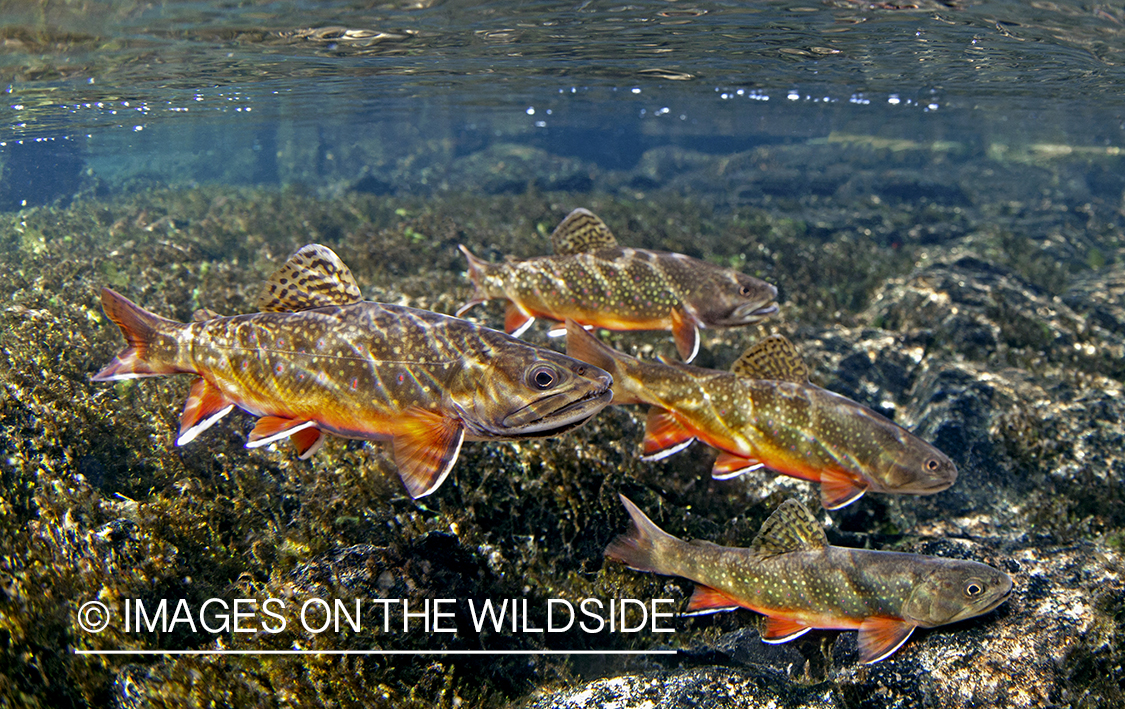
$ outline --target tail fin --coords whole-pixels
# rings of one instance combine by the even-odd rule
[[[623,563],[631,568],[641,571],[675,575],[674,571],[669,568],[667,553],[670,546],[682,542],[677,538],[668,534],[655,525],[636,505],[623,495],[619,495],[632,520],[632,525],[627,533],[618,537],[608,545],[604,553],[607,557]]]
[[[570,318],[566,319],[567,351],[568,356],[598,367],[610,373],[614,382],[613,390],[614,394],[612,403],[616,405],[646,403],[629,388],[629,378],[624,370],[633,358],[604,344],[582,326]]]
[[[154,341],[167,336],[184,325],[156,315],[142,308],[108,287],[101,290],[101,301],[104,312],[120,329],[126,341],[126,347],[105,367],[92,377],[92,381],[106,381],[165,375],[185,371],[174,366],[170,359],[171,349],[165,345],[156,353],[150,351]]]
[[[458,248],[466,256],[468,263],[468,276],[474,287],[474,293],[472,298],[461,306],[454,314],[457,318],[474,306],[485,302],[489,299],[483,285],[483,277],[489,264],[485,261],[476,257],[463,245],[458,244]]]

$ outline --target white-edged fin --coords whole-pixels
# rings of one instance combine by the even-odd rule
[[[246,445],[247,448],[259,448],[289,437],[298,432],[317,425],[316,421],[307,421],[302,423],[283,429],[265,436],[256,438],[252,431],[251,438]],[[259,431],[263,426],[262,422],[276,417],[263,417],[253,431]]]
[[[695,441],[694,437],[685,440],[671,447],[659,451],[651,455],[641,455],[640,460],[647,462],[655,462],[661,460],[681,451],[691,445]]]
[[[762,641],[768,644],[780,644],[789,642],[805,634],[813,628],[788,618],[773,616],[767,616],[760,634]]]
[[[763,463],[756,463],[732,471],[718,472],[714,469],[712,471],[712,479],[721,481],[733,479],[746,473],[755,471],[764,467]]]
[[[449,474],[457,458],[464,439],[464,428],[458,420],[413,405],[403,413],[393,437],[393,450],[400,477],[410,496],[415,499],[431,494],[439,487]]]
[[[322,307],[354,304],[362,300],[361,292],[349,269],[331,249],[319,244],[308,244],[294,253],[264,285],[258,299],[258,309],[263,312],[297,312]]]
[[[700,347],[700,337],[698,323],[695,317],[683,307],[676,307],[671,310],[672,333],[677,350],[684,363],[689,363],[695,359]]]
[[[861,663],[868,664],[878,662],[888,657],[900,648],[912,634],[916,626],[899,619],[870,617],[864,620],[859,628],[858,643]]]
[[[182,446],[191,442],[214,424],[231,412],[235,407],[232,403],[224,408],[197,423],[181,433],[174,443],[178,446]]]
[[[561,337],[567,335],[567,328],[565,323],[559,323],[551,326],[547,333],[547,337],[554,338]],[[593,325],[581,325],[588,332],[593,330]]]
[[[535,318],[529,314],[513,301],[509,301],[505,314],[505,324],[504,328],[506,333],[514,337],[520,337],[534,322]]]

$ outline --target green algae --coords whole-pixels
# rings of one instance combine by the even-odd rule
[[[320,240],[338,251],[369,297],[450,312],[469,294],[457,243],[494,258],[547,253],[546,234],[569,208],[582,204],[602,215],[623,244],[673,249],[737,263],[782,289],[785,318],[758,328],[708,333],[710,365],[720,366],[763,332],[861,322],[881,284],[910,274],[924,246],[890,243],[859,225],[840,234],[808,221],[747,208],[728,213],[681,197],[627,201],[611,196],[530,192],[433,200],[350,193],[326,200],[300,190],[161,189],[0,216],[6,245],[0,285],[9,302],[0,336],[0,434],[4,496],[0,501],[0,633],[0,697],[19,706],[134,706],[326,704],[336,706],[504,706],[539,688],[564,686],[578,677],[668,667],[655,659],[486,658],[78,657],[71,649],[213,648],[215,636],[205,633],[135,634],[113,627],[95,636],[76,627],[78,605],[93,598],[117,607],[127,599],[349,597],[530,599],[532,625],[542,627],[547,598],[669,598],[682,605],[691,585],[602,563],[602,548],[627,523],[616,494],[624,490],[672,534],[745,546],[773,506],[795,489],[811,499],[811,488],[800,483],[768,487],[768,475],[753,476],[768,492],[748,497],[743,486],[712,482],[698,452],[650,465],[637,457],[644,413],[632,407],[608,409],[587,426],[557,441],[466,445],[450,479],[435,496],[414,502],[404,498],[392,464],[379,445],[332,440],[311,462],[297,461],[289,450],[245,450],[247,417],[235,414],[183,449],[173,446],[187,381],[173,377],[108,386],[87,380],[122,344],[96,303],[99,288],[110,284],[161,315],[186,320],[200,306],[228,314],[251,311],[261,278],[301,244]],[[504,630],[450,640],[411,633],[307,633],[292,623],[284,633],[222,637],[234,649],[637,649],[666,638],[572,632],[544,637]],[[1021,411],[996,430],[1005,460],[1018,469],[1043,471],[1069,452],[1035,411]],[[1087,479],[1089,498],[1068,497],[1035,519],[1042,529],[1080,536],[1106,529],[1096,481]],[[884,542],[908,528],[893,504],[874,503],[842,517],[840,533],[873,532]],[[678,622],[672,645],[709,647],[721,635],[754,622],[750,613]],[[1043,326],[1008,304],[985,312],[1004,321],[1009,347],[1042,346]],[[833,646],[818,635],[795,646],[810,663],[808,682],[823,681]],[[611,336],[614,346],[671,351],[665,335]],[[41,248],[21,248],[16,225],[42,233]],[[500,311],[487,307],[475,316],[496,324]],[[1088,671],[1077,668],[1073,682],[1090,683]],[[907,218],[880,204],[893,223]],[[702,254],[698,234],[715,247]]]

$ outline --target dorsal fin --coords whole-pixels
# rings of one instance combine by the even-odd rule
[[[258,299],[258,310],[264,312],[295,312],[335,305],[349,305],[362,300],[360,290],[348,268],[332,250],[320,244],[309,244],[294,253],[288,260],[264,285]]]
[[[587,209],[577,208],[567,215],[551,234],[552,245],[557,255],[573,255],[617,246],[617,241],[612,233],[602,220]]]
[[[771,335],[746,350],[731,368],[731,372],[743,378],[785,381],[800,384],[808,384],[809,371],[796,347],[783,335]]]
[[[806,507],[797,500],[788,499],[766,520],[750,548],[762,556],[768,556],[797,551],[813,551],[821,549],[828,545],[826,536],[822,528]]]

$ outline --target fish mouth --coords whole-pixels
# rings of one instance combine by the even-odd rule
[[[611,388],[612,378],[607,374],[600,380],[600,386],[593,388],[583,396],[557,408],[552,407],[552,401],[568,398],[568,393],[558,393],[535,401],[511,413],[501,421],[498,433],[505,438],[525,438],[550,437],[577,427],[584,423],[612,401],[613,393]],[[544,411],[547,412],[531,420],[525,420],[529,413]]]
[[[752,324],[778,312],[779,308],[777,303],[771,301],[764,305],[760,303],[747,303],[740,306],[733,311],[728,318],[727,322],[734,325],[741,325]]]

